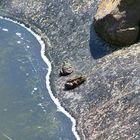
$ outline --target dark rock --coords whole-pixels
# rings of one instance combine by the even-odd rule
[[[138,37],[139,33],[139,28],[140,12],[139,14],[140,8],[140,1],[138,0],[102,0],[98,7],[97,12],[94,18],[94,23],[96,32],[104,39],[108,42],[112,44],[121,45],[129,45],[135,43]]]

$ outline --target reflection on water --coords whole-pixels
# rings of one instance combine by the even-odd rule
[[[71,130],[71,124],[70,120],[61,113],[57,111],[56,107],[48,95],[45,83],[45,77],[47,70],[47,66],[43,61],[40,55],[40,45],[33,35],[32,35],[27,31],[23,28],[16,24],[6,20],[0,19],[0,140],[76,140]]]

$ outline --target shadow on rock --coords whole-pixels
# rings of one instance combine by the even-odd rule
[[[115,46],[112,46],[107,43],[104,42],[106,41],[104,41],[99,37],[98,36],[95,31],[94,26],[95,25],[91,24],[90,29],[90,38],[89,45],[91,54],[94,59],[99,59],[105,56],[106,55],[107,55],[111,53],[116,50]]]

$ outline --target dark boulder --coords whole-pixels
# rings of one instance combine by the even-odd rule
[[[94,18],[94,23],[96,32],[104,39],[108,42],[112,44],[121,45],[129,45],[135,43],[138,38],[139,34],[139,29],[140,13],[140,1],[138,0],[102,0],[98,7],[97,12]]]

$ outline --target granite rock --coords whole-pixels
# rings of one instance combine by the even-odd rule
[[[129,45],[135,43],[138,38],[139,34],[139,30],[140,12],[139,14],[140,8],[140,1],[138,0],[102,0],[98,7],[97,12],[94,18],[94,23],[96,31],[100,36],[108,42],[112,44],[121,45]]]
[[[115,51],[110,48],[109,45],[104,42],[98,37],[94,31],[92,23],[92,18],[95,13],[97,5],[97,1],[91,0],[82,1],[76,0],[35,0],[3,0],[2,6],[0,10],[0,15],[4,15],[13,19],[23,22],[28,25],[42,37],[46,44],[46,55],[52,63],[53,69],[50,80],[53,93],[59,100],[61,104],[77,121],[77,130],[82,140],[125,140],[129,139],[136,140],[140,140],[140,79],[140,44],[135,44],[130,47]],[[73,90],[67,91],[64,89],[65,81],[69,78],[75,77],[79,73],[83,73],[87,76],[87,80],[81,85]],[[72,61],[75,71],[67,77],[63,76],[59,77],[60,68],[63,62],[67,57]]]

